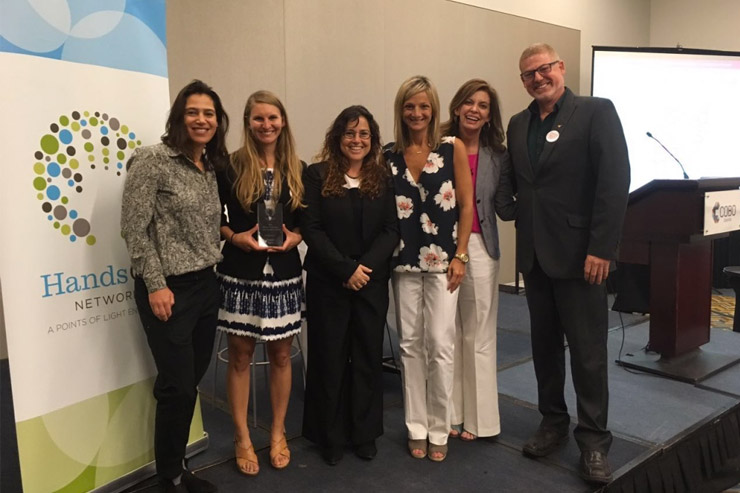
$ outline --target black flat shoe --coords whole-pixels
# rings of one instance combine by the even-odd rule
[[[374,439],[370,441],[356,446],[355,450],[355,454],[362,459],[366,460],[370,460],[374,459],[377,454],[377,449],[376,444]]]
[[[605,484],[609,483],[612,479],[612,475],[606,454],[599,451],[582,451],[579,464],[579,474],[582,479],[590,483]]]
[[[568,441],[569,437],[567,430],[563,433],[551,429],[543,428],[539,428],[531,438],[524,444],[522,452],[526,456],[538,458],[549,455],[562,445]]]
[[[321,452],[324,460],[327,464],[332,466],[336,465],[340,462],[343,457],[343,447],[324,447]]]

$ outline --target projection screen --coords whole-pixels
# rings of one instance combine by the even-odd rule
[[[740,172],[740,154],[735,148],[740,138],[740,126],[736,123],[740,110],[740,52],[729,52],[674,48],[623,48],[595,46],[593,50],[592,95],[611,99],[615,104],[624,128],[630,155],[632,177],[630,192],[653,179],[680,179],[684,176],[677,160],[681,162],[689,178],[739,176]],[[664,149],[655,139],[663,143]]]

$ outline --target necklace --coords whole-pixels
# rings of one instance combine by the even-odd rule
[[[346,176],[352,179],[359,179],[360,177],[359,173],[357,176],[353,176],[348,173],[345,173]]]
[[[420,154],[425,151],[425,147],[423,144],[419,146],[421,148],[418,150],[413,151],[415,155],[416,154]],[[429,144],[426,144],[427,149],[429,146]]]

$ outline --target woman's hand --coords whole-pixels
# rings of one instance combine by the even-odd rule
[[[296,247],[302,240],[302,236],[298,230],[294,231],[296,232],[290,231],[283,223],[282,228],[285,238],[283,245],[279,247],[271,247],[266,250],[269,252],[286,252]]]
[[[160,289],[153,292],[148,295],[150,306],[154,315],[161,321],[165,322],[172,316],[172,307],[175,302],[174,293],[167,287]]]
[[[364,287],[370,279],[369,275],[373,270],[361,264],[359,264],[357,268],[350,278],[344,283],[343,282],[343,287],[356,291],[358,291]]]
[[[257,251],[264,251],[268,248],[260,246],[254,237],[254,233],[258,231],[258,226],[256,223],[255,226],[248,230],[243,232],[233,234],[230,241],[234,245],[246,252]]]
[[[448,267],[447,274],[448,285],[447,288],[450,293],[454,292],[459,286],[465,274],[465,268],[466,266],[463,262],[456,258],[453,258]]]

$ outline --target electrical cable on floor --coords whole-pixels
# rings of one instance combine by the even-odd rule
[[[622,353],[624,348],[626,327],[625,327],[622,316],[622,312],[617,312],[619,316],[622,336],[621,341],[617,362],[624,370],[632,374],[647,375],[655,377],[658,376],[648,372],[637,370],[632,369],[627,367],[622,360]],[[652,352],[648,349],[649,345],[649,342],[639,350],[641,351]],[[626,354],[629,356],[632,356],[631,352]]]

